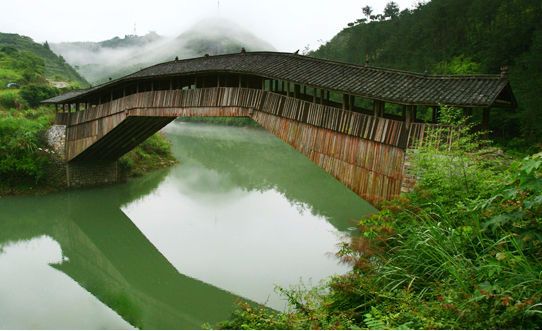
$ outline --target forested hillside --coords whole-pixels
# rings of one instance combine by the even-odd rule
[[[30,37],[22,36],[15,34],[0,33],[0,88],[4,88],[7,83],[12,82],[23,84],[29,83],[41,79],[45,79],[54,82],[64,82],[71,85],[82,86],[88,85],[85,79],[80,76],[62,57],[57,55],[51,51],[48,44],[40,44],[33,41]]]
[[[311,54],[317,57],[360,63],[367,61],[372,65],[439,74],[499,73],[502,66],[509,66],[509,78],[519,104],[517,112],[506,110],[494,110],[491,125],[496,136],[507,139],[514,138],[511,144],[536,144],[542,140],[542,34],[542,0],[433,0],[425,4],[421,3],[414,9],[401,10],[395,3],[388,3],[384,13],[380,14],[374,13],[370,7],[360,8],[360,19],[352,23],[327,43]]]

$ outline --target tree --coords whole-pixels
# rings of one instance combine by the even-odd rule
[[[44,100],[58,95],[58,89],[44,85],[28,84],[30,85],[23,86],[20,91],[20,96],[27,102],[30,107],[35,107],[39,106],[40,102]]]
[[[393,1],[392,1],[388,3],[387,4],[384,10],[384,15],[383,13],[384,18],[389,18],[393,19],[399,16],[400,10],[400,9],[397,3]]]
[[[50,50],[50,47],[47,41],[44,41],[46,42],[42,45],[48,50]]]
[[[373,9],[369,6],[368,5],[362,8],[362,10],[363,14],[369,19],[371,16],[373,12]]]

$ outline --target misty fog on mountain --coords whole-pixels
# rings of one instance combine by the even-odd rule
[[[177,56],[181,59],[202,56],[206,54],[213,55],[239,52],[242,47],[249,51],[271,51],[275,49],[272,45],[260,39],[247,30],[233,22],[225,19],[216,17],[202,20],[178,36],[162,36],[153,31],[143,36],[127,35],[122,38],[117,37],[99,42],[67,42],[50,44],[51,49],[56,53],[62,55],[68,63],[75,67],[87,80],[93,84],[104,82],[110,77],[117,78],[154,64],[172,60]]]

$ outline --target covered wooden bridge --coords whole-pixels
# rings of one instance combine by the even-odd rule
[[[55,104],[57,108],[56,124],[66,127],[65,156],[67,163],[67,186],[95,184],[101,181],[109,182],[116,180],[116,160],[179,116],[240,116],[249,117],[300,151],[365,199],[372,201],[390,198],[399,194],[404,183],[404,151],[415,141],[423,139],[425,129],[437,121],[440,105],[459,107],[467,112],[480,111],[483,115],[483,126],[487,127],[490,109],[494,107],[514,108],[516,103],[506,75],[436,76],[336,62],[287,53],[265,52],[241,52],[241,53],[173,61],[156,65],[124,77],[86,90],[74,91],[42,102],[48,104]]]

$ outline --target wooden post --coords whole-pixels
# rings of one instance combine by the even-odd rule
[[[406,106],[405,122],[407,126],[410,126],[410,124],[414,123],[416,119],[416,108],[418,107],[411,105]]]
[[[324,104],[325,91],[326,90],[322,89],[320,91],[320,104],[324,105],[322,104]]]
[[[379,117],[383,117],[384,115],[385,104],[383,101],[377,100],[373,100],[373,110],[374,116]]]
[[[294,97],[299,99],[300,95],[301,86],[297,84],[295,84],[294,87]]]
[[[432,122],[434,123],[438,123],[440,115],[440,107],[436,106],[433,106],[432,109]]]
[[[463,115],[466,117],[472,117],[473,112],[472,108],[463,108]]]
[[[343,94],[343,98],[342,107],[343,110],[347,110],[349,107],[349,99],[350,99],[348,94]]]
[[[75,105],[76,105],[75,110],[77,112],[79,112],[80,108],[80,105],[78,101]]]
[[[349,106],[349,110],[352,111],[354,109],[355,105],[355,97],[354,95],[350,95]]]
[[[490,109],[488,108],[484,108],[483,111],[482,116],[482,120],[481,127],[482,131],[486,131],[486,133],[489,129],[490,113]]]
[[[287,83],[286,81],[287,94],[285,94],[289,97],[291,93],[290,94],[291,88],[289,80]]]

